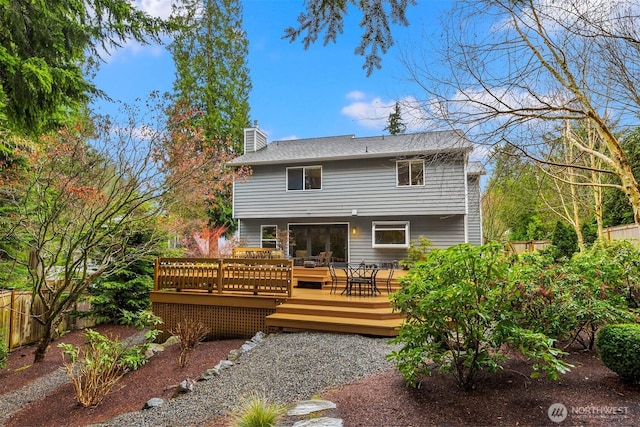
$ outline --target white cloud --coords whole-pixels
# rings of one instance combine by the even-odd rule
[[[364,92],[358,91],[352,91],[348,93],[347,92],[346,98],[352,100],[361,100],[366,98],[366,96]]]
[[[118,60],[126,61],[131,57],[147,55],[156,57],[162,55],[165,51],[164,46],[156,43],[142,44],[131,39],[120,43],[122,47],[116,48],[111,48],[108,53],[103,51],[100,52],[102,58],[108,63]],[[172,11],[172,5],[180,5],[181,1],[169,0],[130,0],[132,5],[138,9],[156,18],[167,19],[170,15]],[[170,41],[166,39],[162,41],[165,44]]]
[[[475,144],[473,150],[470,155],[470,159],[474,161],[486,162],[490,158],[492,151],[493,146],[484,144]]]
[[[164,19],[168,18],[171,13],[173,4],[179,5],[181,3],[176,1],[168,0],[137,0],[132,2],[134,6],[152,16]]]
[[[407,97],[397,100],[384,100],[379,97],[369,97],[362,92],[357,91],[353,91],[346,95],[348,99],[355,100],[341,109],[342,114],[353,119],[361,126],[371,129],[377,129],[381,131],[387,126],[390,113],[392,113],[396,102],[399,103],[403,123],[407,126],[407,131],[412,132],[416,131],[423,127],[425,122],[425,116],[422,108],[419,102],[413,97]]]

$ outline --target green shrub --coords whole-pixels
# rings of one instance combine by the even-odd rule
[[[616,324],[614,325],[607,325],[600,329],[597,336],[597,347],[602,361],[606,366],[617,374],[624,382],[640,382],[640,324]]]
[[[416,262],[420,261],[425,260],[428,254],[432,247],[432,242],[424,236],[420,236],[419,238],[411,241],[406,260],[402,260],[398,263],[405,268],[410,268],[415,265]]]
[[[514,294],[511,299],[517,323],[521,326],[559,341],[567,348],[575,342],[579,342],[584,348],[592,349],[598,328],[604,324],[628,322],[634,317],[627,301],[628,290],[632,279],[624,273],[626,269],[613,251],[594,245],[590,250],[574,255],[571,259],[560,262],[549,262],[549,256],[533,254],[518,257],[513,263],[510,272],[510,278]]]
[[[410,385],[419,386],[421,376],[434,371],[452,374],[461,388],[468,390],[474,388],[477,375],[484,370],[492,372],[499,370],[505,357],[501,350],[506,344],[516,348],[534,361],[532,376],[539,376],[539,370],[543,370],[553,379],[570,367],[558,357],[562,353],[553,347],[553,340],[538,331],[532,331],[518,325],[518,313],[511,299],[514,293],[508,278],[511,260],[503,254],[503,247],[497,243],[478,247],[465,244],[442,250],[433,250],[424,261],[417,262],[407,275],[402,288],[391,296],[393,308],[405,315],[406,319],[393,342],[402,344],[402,348],[389,355]],[[432,360],[434,364],[427,364],[426,360]]]
[[[4,339],[0,339],[0,369],[4,369],[6,366],[9,353],[8,345]]]
[[[69,361],[64,363],[65,369],[73,384],[77,400],[82,406],[87,407],[98,405],[111,390],[114,385],[128,372],[137,369],[148,361],[144,355],[144,346],[134,346],[127,348],[118,340],[112,340],[89,328],[85,333],[85,344],[82,348],[62,343],[58,346],[63,349],[63,355],[68,356]]]

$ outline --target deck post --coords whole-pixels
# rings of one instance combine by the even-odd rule
[[[224,260],[220,259],[218,264],[217,275],[217,281],[216,279],[217,287],[217,293],[222,295],[223,291],[223,268]]]
[[[154,291],[158,291],[159,289],[158,279],[159,275],[159,267],[160,259],[158,258],[157,257],[155,261],[154,272]]]

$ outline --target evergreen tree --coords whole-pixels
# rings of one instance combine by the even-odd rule
[[[304,2],[306,10],[297,17],[298,28],[289,27],[285,31],[285,37],[293,42],[301,36],[303,45],[307,48],[318,40],[318,37],[324,33],[323,43],[336,42],[337,36],[343,32],[344,20],[350,4],[361,11],[363,16],[359,24],[363,31],[360,43],[354,52],[365,57],[365,62],[363,66],[368,76],[372,73],[374,68],[381,69],[381,59],[380,54],[385,54],[394,43],[391,31],[391,24],[398,24],[404,26],[408,26],[407,12],[408,6],[416,4],[416,0],[369,0],[365,1],[347,0],[309,0]]]
[[[231,153],[242,153],[244,129],[249,126],[249,105],[248,100],[251,86],[246,59],[248,52],[248,41],[242,27],[242,8],[240,0],[186,0],[174,11],[173,20],[178,29],[173,42],[169,47],[176,65],[176,79],[174,83],[176,102],[181,102],[199,111],[198,126],[204,130],[206,143],[227,149]],[[225,226],[230,232],[235,229],[231,206],[231,185],[219,191],[211,201],[209,212],[210,222],[216,226]]]
[[[573,228],[565,224],[561,221],[557,221],[552,238],[552,243],[554,247],[554,251],[553,254],[555,259],[567,258],[571,258],[578,249],[577,235]]]
[[[213,143],[226,145],[236,153],[242,153],[243,136],[244,128],[249,127],[249,94],[251,86],[246,59],[248,55],[248,41],[242,27],[242,7],[239,0],[185,0],[174,14],[173,19],[178,29],[169,48],[176,65],[176,78],[173,86],[176,99],[199,111],[201,115],[201,126],[205,131],[206,138]]]
[[[388,125],[382,130],[388,130],[391,135],[405,134],[406,128],[406,124],[402,123],[401,111],[400,106],[398,102],[396,102],[393,111],[389,115],[388,121]]]
[[[69,115],[81,110],[93,96],[103,95],[88,78],[87,73],[108,49],[119,46],[130,38],[144,44],[148,39],[159,41],[159,34],[167,26],[160,20],[152,18],[136,8],[127,0],[63,0],[29,1],[5,0],[0,2],[0,128],[9,128],[21,134],[37,135],[56,128],[69,119]]]

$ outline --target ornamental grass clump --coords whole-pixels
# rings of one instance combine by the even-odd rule
[[[233,427],[271,427],[276,426],[278,422],[286,413],[286,408],[282,405],[271,403],[265,395],[254,394],[242,402],[232,415]]]
[[[640,324],[616,324],[604,326],[598,333],[596,345],[602,361],[606,367],[614,371],[624,382],[636,383],[640,382]]]
[[[172,335],[177,336],[179,340],[181,350],[177,360],[177,364],[181,368],[185,367],[197,345],[205,339],[208,333],[208,329],[202,323],[185,319],[177,324],[175,330],[171,331]]]

